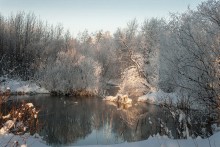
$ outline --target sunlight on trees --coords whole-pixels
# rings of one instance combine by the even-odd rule
[[[139,25],[136,19],[129,21],[125,28],[120,28],[112,35],[108,32],[99,31],[91,33],[87,30],[83,32],[79,33],[77,37],[73,38],[68,30],[65,32],[62,25],[52,26],[38,19],[34,14],[21,12],[6,18],[0,15],[0,75],[9,78],[21,78],[24,80],[33,80],[50,91],[68,95],[77,91],[82,91],[92,93],[96,95],[106,95],[107,84],[113,80],[117,81],[121,89],[118,91],[123,94],[139,96],[146,93],[161,90],[167,93],[177,93],[184,99],[188,99],[190,103],[196,101],[205,105],[210,109],[219,107],[219,68],[220,52],[219,48],[220,28],[220,1],[209,0],[200,4],[196,10],[188,10],[181,14],[171,14],[171,19],[168,21],[162,19],[154,18],[146,20]],[[138,94],[134,93],[139,90],[142,91]]]

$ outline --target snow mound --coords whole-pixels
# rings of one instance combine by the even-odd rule
[[[112,102],[117,101],[117,97],[115,96],[107,96],[102,100],[110,101],[114,101]]]
[[[157,90],[159,91],[151,92],[147,93],[147,94],[140,97],[138,99],[139,102],[146,102],[159,105],[160,104],[165,102],[169,102],[173,101],[171,102],[175,104],[177,103],[179,98],[177,94],[175,93],[166,93],[161,90]]]
[[[11,79],[3,78],[1,76],[0,81],[3,81],[1,82],[0,83],[0,91],[5,92],[9,90],[10,90],[11,93],[20,93],[18,92],[25,93],[49,93],[49,91],[44,88],[43,88],[39,86],[35,83],[28,81],[15,80]]]
[[[116,96],[106,96],[103,100],[107,101],[116,102],[124,104],[131,104],[132,103],[132,99],[128,98],[128,96],[126,95],[117,94]]]
[[[25,105],[29,107],[30,108],[35,106],[31,103],[28,103]]]

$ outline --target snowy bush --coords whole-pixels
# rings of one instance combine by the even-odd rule
[[[138,73],[136,68],[135,67],[131,67],[127,69],[126,69],[123,74],[122,77],[122,81],[120,85],[120,88],[119,93],[124,94],[126,94],[130,96],[138,96],[142,95],[148,90],[145,85],[146,81],[145,79],[140,77]]]
[[[82,55],[78,55],[75,51],[70,51],[66,52],[61,52],[58,54],[58,58],[55,63],[51,63],[46,65],[46,67],[40,70],[37,75],[37,80],[39,77],[39,83],[47,89],[52,92],[59,92],[62,94],[70,94],[70,92],[74,92],[78,91],[83,90],[96,94],[98,92],[99,88],[99,82],[101,69],[99,64],[91,58],[86,58],[86,57]]]

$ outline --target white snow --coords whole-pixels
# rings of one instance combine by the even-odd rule
[[[131,104],[132,103],[132,99],[128,98],[128,96],[126,95],[118,94],[115,96],[106,96],[103,100],[107,101],[116,102],[122,103],[125,104]]]
[[[30,108],[35,106],[31,103],[28,103],[25,105],[29,107]]]
[[[179,121],[180,123],[184,120],[186,119],[186,115],[180,110],[179,111]]]
[[[10,112],[8,115],[4,116],[2,116],[2,119],[6,119],[11,117],[11,116]]]
[[[120,89],[119,88],[119,93],[128,95],[128,96],[132,97],[136,97],[142,95],[144,93],[146,93],[147,89],[145,85],[147,85],[148,84],[145,78],[141,78],[139,75],[139,72],[138,72],[136,67],[135,66],[131,66],[128,68],[124,70],[122,77],[123,75],[122,79],[123,79],[119,85]]]
[[[107,96],[102,100],[111,101],[117,101],[117,97],[115,96]]]
[[[97,147],[95,146],[102,147],[219,147],[220,145],[220,132],[218,132],[206,139],[201,139],[201,137],[197,137],[196,139],[189,138],[191,139],[170,139],[166,136],[154,135],[156,136],[150,137],[146,140],[135,142],[127,142],[119,144],[107,145],[89,145],[85,147]],[[0,136],[0,145],[3,146],[12,146],[16,143],[20,146],[24,145],[22,146],[40,147],[49,147],[46,144],[39,135],[35,134],[34,136],[30,136],[29,134],[25,134],[21,136],[19,136],[11,134],[6,134],[2,136]]]
[[[165,102],[169,102],[167,103],[171,102],[172,99],[172,103],[176,104],[179,98],[177,94],[175,93],[166,93],[161,90],[157,90],[159,91],[150,92],[145,95],[142,96],[138,98],[138,101],[141,102],[148,102],[153,104],[157,104],[157,105]]]
[[[31,135],[27,133],[23,135],[18,136],[20,135],[6,134],[2,136],[0,136],[0,146],[10,147],[10,146],[27,147],[47,147],[49,146],[45,144],[47,143],[43,141],[39,136],[40,135],[34,134],[36,135],[32,136]]]
[[[0,91],[4,92],[8,90],[10,90],[10,92],[14,93],[18,92],[27,93],[49,93],[49,91],[44,88],[39,86],[35,83],[28,81],[23,81],[18,79],[16,80],[0,77],[0,81],[4,81],[0,83]]]

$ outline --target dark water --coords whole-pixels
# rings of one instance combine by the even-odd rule
[[[39,123],[43,126],[38,133],[43,137],[47,144],[54,146],[71,145],[85,145],[108,144],[116,144],[127,141],[128,142],[137,141],[147,139],[150,135],[154,135],[158,133],[171,135],[175,137],[177,132],[174,119],[173,120],[171,114],[167,110],[158,106],[142,103],[135,103],[131,106],[127,105],[120,105],[113,103],[106,102],[99,98],[92,98],[74,97],[70,98],[60,97],[53,97],[45,95],[37,95],[28,97],[21,99],[27,102],[31,102],[41,110],[39,114]],[[20,97],[13,97],[19,100]]]

